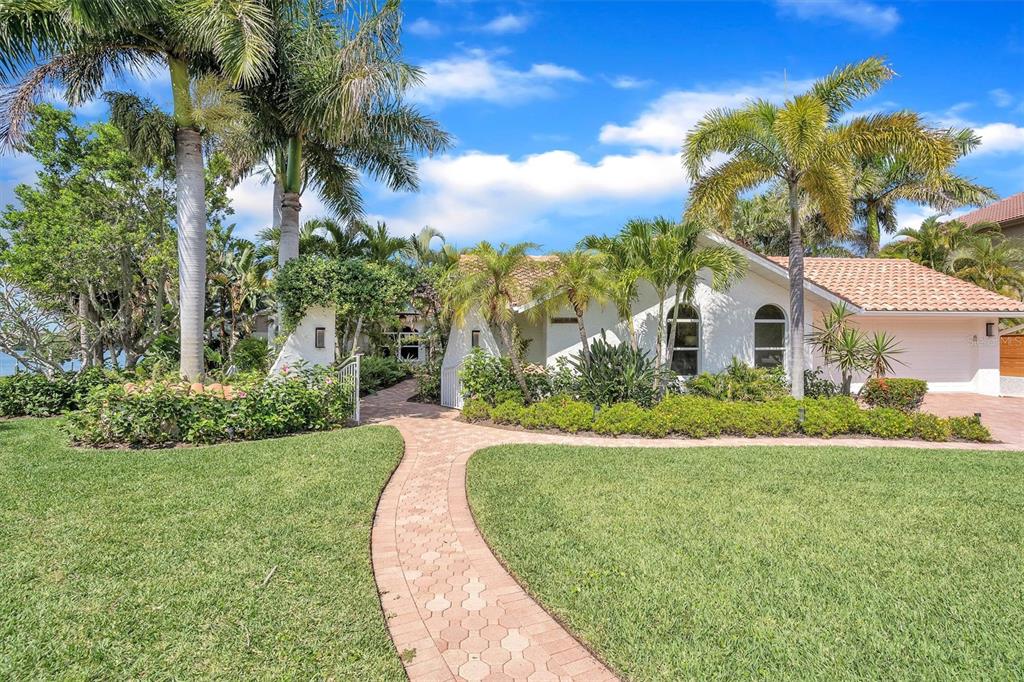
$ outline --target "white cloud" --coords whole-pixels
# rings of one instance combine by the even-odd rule
[[[440,36],[442,32],[441,26],[437,23],[421,17],[413,21],[408,25],[407,30],[411,33],[417,36],[431,38]]]
[[[648,86],[653,82],[650,80],[640,79],[632,76],[624,75],[606,79],[611,86],[618,89],[640,89]]]
[[[480,30],[494,34],[502,34],[524,32],[531,22],[530,16],[522,15],[518,15],[507,13],[496,17],[482,26]]]
[[[258,175],[250,175],[236,186],[228,191],[234,214],[227,219],[228,223],[235,222],[237,236],[253,240],[258,232],[272,225],[273,211],[273,186],[270,182],[264,184]],[[313,191],[307,191],[301,198],[301,218],[303,222],[307,220],[327,214],[325,206],[320,198]]]
[[[1014,103],[1015,99],[1008,91],[1002,88],[996,88],[988,92],[993,102],[996,106],[1004,108],[1010,106]]]
[[[1012,123],[998,122],[975,127],[975,132],[982,138],[982,144],[973,154],[1003,153],[1009,153],[1024,152],[1024,127],[1016,125]]]
[[[412,92],[412,99],[420,102],[439,103],[446,100],[463,100],[478,99],[501,104],[511,104],[556,95],[555,84],[561,82],[578,82],[586,80],[577,70],[550,63],[533,64],[528,70],[518,70],[502,62],[495,60],[491,54],[476,50],[463,55],[427,63],[422,67],[425,73],[424,83]]]
[[[777,8],[785,15],[804,20],[829,20],[849,23],[866,30],[880,34],[887,34],[896,28],[902,20],[897,8],[890,6],[884,6],[864,0],[776,0]]]
[[[730,108],[741,106],[753,99],[762,98],[777,101],[783,100],[787,93],[799,92],[808,87],[809,81],[789,82],[788,88],[780,78],[755,86],[742,86],[722,88],[715,90],[679,90],[667,92],[656,100],[638,117],[627,125],[609,123],[604,125],[600,132],[600,141],[605,143],[649,147],[661,150],[679,150],[686,135],[709,110],[724,107]]]
[[[678,198],[681,205],[688,184],[676,154],[639,151],[629,155],[607,155],[592,164],[571,151],[554,150],[517,159],[505,155],[474,152],[425,160],[421,166],[422,193],[411,199],[410,207],[399,219],[387,218],[401,234],[427,224],[439,227],[449,238],[462,241],[489,238],[508,241],[549,226],[551,218],[559,216],[599,216],[613,206],[635,206],[637,202]]]

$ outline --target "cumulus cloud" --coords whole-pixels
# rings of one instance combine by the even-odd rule
[[[520,70],[495,59],[492,54],[476,49],[466,54],[427,63],[422,67],[425,75],[423,84],[412,92],[412,99],[425,103],[439,104],[447,100],[466,100],[477,99],[500,104],[512,104],[556,95],[555,84],[562,82],[581,82],[587,79],[575,69],[555,64],[547,63],[534,64],[527,69]]]
[[[897,9],[891,6],[884,6],[864,0],[776,0],[776,4],[782,14],[804,20],[821,20],[847,23],[862,29],[882,35],[889,33],[901,23],[901,17]]]
[[[761,98],[777,101],[783,100],[787,92],[799,92],[809,86],[809,81],[790,82],[787,87],[781,78],[758,85],[730,87],[711,90],[681,90],[669,91],[657,99],[638,117],[626,125],[607,123],[601,129],[599,138],[602,143],[647,147],[662,150],[673,150],[678,151],[688,131],[710,110],[723,107],[739,107],[754,99]]]
[[[442,32],[441,26],[437,23],[421,17],[413,21],[408,25],[406,30],[412,34],[422,37],[431,38],[440,36]]]
[[[979,123],[966,117],[963,113],[972,108],[973,104],[969,102],[955,104],[937,117],[939,125],[951,127],[972,127],[981,139],[981,145],[972,152],[972,156],[978,156],[992,154],[1003,154],[1024,152],[1024,127],[1010,122]]]
[[[503,34],[516,33],[525,31],[528,27],[531,21],[530,17],[526,15],[518,15],[507,13],[498,16],[480,27],[482,31],[493,34]]]

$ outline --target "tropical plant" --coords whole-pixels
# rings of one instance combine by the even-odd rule
[[[990,290],[1020,300],[1024,294],[1024,242],[1015,239],[1005,238],[998,234],[978,234],[950,254],[953,273],[958,277]]]
[[[362,238],[362,244],[365,255],[370,261],[382,264],[395,260],[399,256],[407,252],[408,241],[403,238],[391,235],[388,230],[386,223],[382,221],[378,221],[375,226],[363,225],[359,228],[359,234]]]
[[[0,40],[3,45],[0,73],[4,85],[21,77],[4,102],[0,140],[6,145],[20,145],[21,130],[39,93],[55,82],[64,88],[64,99],[73,106],[95,98],[110,77],[118,78],[128,71],[144,72],[159,64],[169,70],[173,100],[174,159],[178,206],[179,312],[181,335],[181,374],[193,379],[203,374],[203,335],[206,273],[205,266],[204,164],[202,159],[200,122],[196,120],[192,89],[196,73],[221,73],[234,85],[254,85],[269,73],[273,57],[270,10],[265,3],[232,1],[226,12],[213,0],[179,3],[166,0],[91,3],[77,1],[70,3],[17,3],[5,5]]]
[[[953,275],[952,254],[960,250],[978,235],[991,231],[998,232],[1000,228],[994,223],[981,223],[969,227],[960,221],[954,220],[943,222],[938,214],[925,219],[919,228],[905,228],[896,234],[900,238],[889,243],[878,254],[883,257],[897,257],[906,258],[940,272]]]
[[[577,376],[576,392],[580,399],[597,406],[608,405],[628,401],[644,406],[651,406],[661,394],[656,387],[661,384],[658,376],[665,374],[653,357],[643,350],[633,348],[626,344],[613,344],[602,338],[595,339],[588,359],[583,358],[582,353],[571,356],[569,363]],[[662,375],[661,380],[669,378]]]
[[[855,217],[864,224],[866,253],[868,257],[878,256],[881,230],[894,234],[898,228],[896,207],[899,200],[924,204],[943,213],[964,206],[979,205],[997,198],[994,191],[952,172],[948,167],[937,171],[934,167],[920,168],[905,154],[869,154],[856,159],[856,176],[853,199]],[[957,153],[950,165],[976,148],[982,140],[970,129],[944,131]]]
[[[815,83],[808,92],[790,98],[781,106],[760,99],[736,110],[718,109],[707,114],[687,136],[683,150],[684,165],[694,181],[689,210],[694,217],[714,217],[723,225],[730,221],[738,194],[770,182],[781,182],[786,190],[789,204],[790,354],[793,396],[803,397],[804,350],[801,336],[804,323],[804,249],[799,212],[803,198],[812,199],[822,219],[836,235],[847,234],[852,222],[853,159],[897,154],[922,171],[938,172],[948,167],[957,154],[947,135],[925,127],[917,114],[908,111],[861,116],[843,117],[856,101],[877,91],[894,73],[882,59],[872,58],[837,70]],[[729,155],[725,161],[708,169],[707,164],[718,154]]]
[[[619,319],[626,327],[631,347],[636,349],[640,346],[632,309],[633,303],[637,300],[639,283],[643,276],[645,243],[641,240],[628,240],[625,229],[620,234],[612,237],[591,235],[583,238],[578,245],[579,248],[588,249],[600,254],[609,276],[607,292],[608,297],[615,305]]]
[[[903,352],[896,339],[883,330],[868,335],[850,324],[854,314],[844,302],[834,304],[828,313],[824,314],[819,324],[814,326],[808,340],[812,346],[820,352],[825,362],[836,367],[841,374],[841,391],[843,395],[850,395],[853,376],[859,372],[867,372],[872,377],[883,377],[894,370],[892,362],[900,362],[894,356]]]
[[[487,241],[481,241],[477,246],[467,251],[468,259],[448,293],[450,308],[455,319],[463,319],[471,310],[477,310],[487,323],[497,328],[511,363],[516,380],[524,396],[528,398],[530,394],[516,342],[520,335],[512,312],[516,303],[526,300],[530,294],[515,276],[520,271],[529,267],[528,251],[537,247],[536,244],[525,242],[511,245],[503,243],[496,248]]]
[[[581,345],[581,360],[587,362],[590,354],[587,330],[585,324],[585,315],[591,304],[603,305],[608,299],[608,291],[611,285],[611,279],[605,267],[601,256],[594,252],[577,250],[558,252],[553,255],[553,267],[549,275],[540,281],[531,294],[531,298],[540,303],[530,310],[535,316],[546,317],[549,313],[569,307],[574,313]]]

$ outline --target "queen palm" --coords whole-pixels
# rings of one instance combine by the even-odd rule
[[[203,374],[203,335],[206,274],[205,185],[200,129],[197,123],[191,95],[192,80],[198,73],[220,71],[235,85],[252,85],[267,75],[273,53],[270,37],[270,12],[265,4],[238,0],[179,3],[168,0],[141,0],[134,2],[89,2],[74,0],[69,3],[11,3],[4,5],[0,36],[0,71],[4,84],[21,79],[5,100],[0,138],[6,145],[17,145],[28,113],[40,92],[52,82],[63,86],[65,99],[73,106],[92,99],[103,89],[108,77],[120,77],[130,71],[147,71],[158,65],[169,71],[173,106],[174,158],[178,204],[179,316],[181,331],[181,374],[194,380]]]
[[[514,304],[525,299],[530,295],[514,274],[529,266],[528,251],[538,247],[532,243],[502,244],[496,248],[487,241],[482,241],[475,247],[466,251],[469,261],[449,292],[452,313],[454,318],[463,318],[469,311],[477,310],[486,322],[497,329],[509,356],[515,378],[527,400],[530,396],[518,350],[515,345],[519,335],[513,312]]]
[[[738,194],[770,182],[780,182],[785,189],[789,206],[790,358],[793,396],[803,398],[804,338],[804,248],[799,215],[802,199],[813,201],[822,220],[837,235],[848,234],[853,216],[851,200],[855,175],[853,159],[899,154],[916,168],[937,173],[950,166],[957,152],[946,134],[926,128],[917,114],[906,111],[840,119],[856,101],[877,91],[894,73],[879,57],[841,68],[813,84],[809,91],[791,98],[780,106],[760,99],[734,110],[719,109],[708,113],[685,138],[682,161],[694,182],[689,209],[697,216],[714,215],[723,225],[730,220]],[[709,161],[717,154],[729,155],[725,161],[709,168]]]
[[[878,255],[882,229],[891,234],[898,229],[896,206],[900,200],[920,203],[942,212],[969,205],[981,205],[998,197],[994,191],[956,174],[947,168],[937,172],[932,169],[916,167],[904,154],[870,155],[856,160],[857,177],[855,182],[854,199],[855,217],[864,222],[866,252],[869,257]],[[970,129],[944,131],[960,158],[980,145],[980,138]]]
[[[590,351],[584,316],[592,303],[602,305],[608,300],[612,279],[604,264],[604,258],[595,252],[577,249],[555,253],[553,271],[536,286],[530,297],[543,303],[533,309],[536,314],[544,315],[553,310],[557,311],[567,306],[573,310],[581,343],[581,353],[584,365],[590,362]]]

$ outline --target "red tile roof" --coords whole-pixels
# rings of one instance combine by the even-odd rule
[[[867,311],[933,312],[1024,312],[1024,303],[1000,295],[967,282],[904,259],[854,258],[830,258],[810,257],[804,259],[806,280]],[[788,267],[788,257],[768,257],[781,267]]]
[[[971,225],[981,222],[990,222],[1003,223],[1024,218],[1024,192],[1021,192],[956,218],[959,221],[967,225]]]

